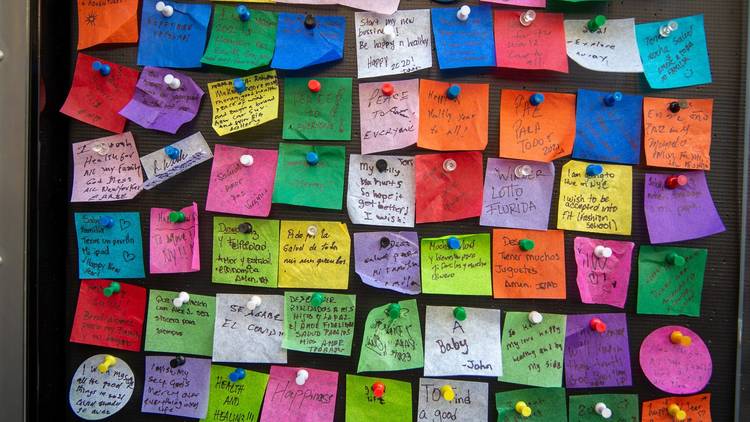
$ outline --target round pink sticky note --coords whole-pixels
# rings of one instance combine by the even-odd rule
[[[641,368],[650,382],[662,391],[673,394],[691,394],[701,391],[709,381],[712,373],[712,361],[711,356],[703,340],[694,332],[687,328],[679,326],[665,326],[655,330],[645,338],[641,346],[639,359]],[[693,343],[689,346],[684,346],[670,342],[670,336],[673,331],[679,331],[684,335],[690,337]]]

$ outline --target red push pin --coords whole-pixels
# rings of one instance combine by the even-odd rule
[[[597,318],[593,318],[592,320],[591,318],[590,325],[589,323],[591,329],[594,330],[599,333],[604,333],[606,330],[606,325],[601,319]]]
[[[378,381],[377,380],[374,384],[373,382],[372,388],[374,395],[377,398],[381,398],[384,394],[385,390],[385,386],[382,382]]]
[[[320,91],[321,89],[321,85],[319,81],[314,79],[310,79],[308,83],[308,87],[311,92],[316,93]]]
[[[394,93],[394,86],[390,83],[383,83],[382,87],[381,88],[383,95],[391,97]]]
[[[668,176],[665,182],[665,186],[669,189],[675,189],[678,187],[685,186],[688,182],[688,181],[687,177],[683,175],[675,176]]]

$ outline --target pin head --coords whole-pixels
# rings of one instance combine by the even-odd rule
[[[515,411],[523,417],[525,418],[530,417],[532,413],[532,409],[523,401],[517,401],[514,407]]]
[[[107,64],[103,64],[102,62],[98,61],[94,61],[92,64],[92,68],[93,70],[98,72],[103,76],[108,76],[111,72],[111,67]]]
[[[456,15],[458,20],[463,21],[467,21],[469,16],[471,12],[471,8],[467,5],[462,5],[458,10]]]
[[[117,360],[114,356],[110,355],[105,355],[105,356],[101,364],[98,365],[97,368],[100,373],[105,373],[109,370],[110,366],[112,366],[116,364]]]
[[[597,245],[594,249],[594,254],[599,258],[608,258],[612,256],[613,252],[611,248],[603,246],[604,245]]]
[[[309,377],[309,374],[307,370],[301,369],[299,371],[298,369],[296,376],[295,383],[300,386],[304,385],[306,381]]]
[[[242,5],[238,5],[236,9],[237,12],[241,21],[245,22],[249,20],[250,18],[250,13],[246,6]]]
[[[384,83],[381,87],[382,94],[385,96],[389,96],[389,97],[393,95],[395,90],[393,85],[390,83]]]
[[[383,28],[383,34],[386,41],[394,41],[395,39],[396,33],[395,28],[391,25],[385,25]]]
[[[531,311],[528,316],[529,321],[533,324],[539,324],[543,321],[543,317],[542,314],[536,311]]]
[[[589,176],[596,176],[600,175],[603,171],[603,167],[601,165],[595,164],[589,164],[586,168],[586,175]]]
[[[253,165],[254,163],[254,159],[252,155],[248,154],[245,154],[240,157],[240,162],[243,166],[248,167]]]
[[[101,216],[99,219],[99,224],[105,228],[109,228],[113,227],[114,223],[114,219],[112,217],[108,216]]]
[[[460,249],[461,245],[461,243],[459,239],[453,236],[452,236],[448,238],[447,242],[449,249],[456,250],[456,249]]]
[[[185,214],[183,212],[179,211],[171,211],[168,217],[170,222],[173,223],[177,223],[184,222],[186,218]]]
[[[308,81],[308,88],[311,92],[316,93],[320,92],[321,88],[321,84],[318,80],[312,79]]]
[[[675,189],[687,185],[688,181],[687,177],[683,175],[673,175],[667,177],[665,181],[665,187],[668,189]]]
[[[310,303],[313,307],[317,307],[321,306],[325,299],[325,297],[322,293],[316,292],[311,295]]]
[[[680,408],[676,403],[673,403],[669,405],[667,409],[670,416],[671,415],[677,421],[682,421],[686,420],[687,416],[685,411]]]
[[[380,249],[389,247],[391,243],[389,239],[386,237],[382,237],[380,240],[380,247],[382,248]]]
[[[175,368],[176,368],[185,364],[186,360],[183,356],[179,355],[174,358],[170,360],[170,367]]]
[[[681,110],[681,106],[679,102],[677,101],[672,101],[674,102],[670,102],[668,106],[669,111],[673,113],[677,113]]]
[[[530,96],[529,101],[531,105],[536,106],[540,105],[544,100],[544,95],[541,93],[535,93]]]
[[[460,94],[461,89],[459,85],[453,84],[452,83],[446,92],[446,96],[450,99],[457,99]]]
[[[388,165],[387,161],[383,159],[380,159],[376,161],[376,167],[378,171],[382,173],[383,172],[387,170]]]
[[[675,266],[680,267],[684,266],[686,262],[685,258],[675,252],[670,252],[666,257],[666,261],[667,263]]]
[[[598,15],[593,18],[587,22],[587,28],[590,32],[594,32],[596,31],[603,26],[606,22],[606,17],[602,15]]]
[[[306,160],[307,164],[313,166],[317,165],[319,161],[319,157],[317,153],[312,151],[306,154]]]
[[[607,407],[605,403],[601,402],[599,402],[595,404],[594,408],[595,412],[601,416],[605,419],[609,419],[612,415],[612,410]]]
[[[389,317],[393,320],[398,319],[401,315],[401,307],[399,303],[391,303],[388,307],[386,311]]]
[[[376,381],[376,382],[372,384],[372,389],[373,393],[376,398],[382,398],[385,392],[385,385],[380,381]]]
[[[243,93],[246,89],[246,86],[243,78],[235,78],[233,81],[233,86],[236,92],[239,94]]]
[[[450,385],[443,385],[445,386],[440,387],[441,396],[447,401],[453,401],[455,397],[455,393],[453,389]]]
[[[528,27],[532,24],[536,17],[536,12],[533,10],[528,10],[521,14],[519,20],[522,26]]]
[[[447,172],[452,172],[457,169],[457,164],[455,160],[451,159],[446,159],[443,163],[443,170]]]
[[[605,105],[609,107],[613,106],[618,102],[622,101],[623,97],[622,93],[620,92],[615,92],[608,94],[604,97],[603,101]]]
[[[459,306],[454,308],[453,311],[454,318],[459,321],[464,321],[467,317],[467,313],[465,309],[465,308]]]
[[[317,226],[313,225],[309,225],[307,229],[307,235],[313,237],[317,236],[318,230]]]
[[[181,85],[181,81],[173,75],[171,74],[166,74],[163,79],[164,82],[170,89],[175,90],[179,89]]]
[[[535,245],[534,241],[530,239],[523,239],[519,241],[519,246],[522,251],[529,251],[533,249],[534,249]]]
[[[672,344],[679,345],[686,347],[690,346],[692,343],[691,337],[684,335],[680,330],[675,330],[670,333],[670,341]]]
[[[190,297],[188,293],[183,291],[179,293],[177,297],[173,299],[173,306],[177,308],[181,308],[182,305],[189,302],[190,301]]]
[[[94,152],[99,155],[102,156],[106,155],[109,151],[109,146],[107,143],[103,142],[100,142],[93,144],[91,148],[93,152]]]
[[[256,309],[262,303],[262,299],[258,296],[257,295],[253,295],[248,302],[247,305],[248,310],[252,311]]]
[[[597,318],[592,318],[594,319],[591,319],[589,324],[590,328],[600,334],[605,332],[607,327],[606,325],[601,319]]]
[[[105,297],[109,297],[116,293],[120,293],[121,287],[120,282],[112,281],[109,286],[103,289],[103,293]]]
[[[177,148],[171,145],[164,148],[165,155],[166,154],[170,159],[175,160],[179,158],[181,154],[181,151]]]
[[[253,228],[251,223],[245,222],[238,224],[238,231],[241,233],[245,234],[249,234],[253,232]]]
[[[305,28],[310,29],[314,29],[316,26],[316,21],[315,17],[311,14],[306,14],[304,21],[304,24]]]
[[[234,383],[238,382],[240,380],[244,379],[246,375],[246,371],[242,368],[236,368],[229,376],[229,380]]]
[[[515,167],[514,172],[515,176],[519,178],[527,177],[531,175],[533,171],[532,167],[529,165],[520,165]]]
[[[661,26],[659,30],[659,35],[664,38],[668,37],[670,36],[672,32],[676,31],[679,27],[678,23],[675,21],[670,21],[665,25]]]

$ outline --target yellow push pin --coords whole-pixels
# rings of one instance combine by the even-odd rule
[[[109,369],[109,367],[115,365],[117,361],[117,360],[114,356],[110,355],[105,355],[103,362],[97,366],[100,373],[106,373]]]
[[[454,400],[455,396],[455,392],[454,391],[450,385],[445,385],[440,388],[441,395],[446,401],[450,401]]]
[[[692,341],[690,337],[684,335],[680,330],[674,330],[670,335],[670,340],[672,344],[679,345],[677,344],[687,347],[691,345]]]
[[[680,408],[677,404],[673,403],[668,406],[668,413],[677,421],[682,421],[686,420],[687,416],[685,411]]]
[[[532,413],[532,409],[524,402],[522,401],[518,401],[515,405],[515,411],[525,418],[530,417]]]

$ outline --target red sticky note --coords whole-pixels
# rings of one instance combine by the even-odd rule
[[[122,133],[125,126],[126,119],[117,113],[130,101],[134,93],[139,74],[136,70],[80,53],[79,52],[72,85],[66,101],[60,111],[65,114],[78,120],[115,133]],[[111,72],[105,77],[91,67],[96,60],[110,66]]]
[[[673,422],[676,420],[674,416],[669,414],[668,410],[670,405],[674,404],[686,413],[686,422],[711,422],[712,420],[710,409],[711,394],[701,394],[697,395],[661,398],[643,402],[642,407],[642,422]]]
[[[503,10],[495,10],[494,15],[494,31],[497,67],[538,70],[542,69],[568,73],[568,63],[565,34],[563,20],[563,14],[537,12],[535,20],[528,26],[523,26],[520,22],[520,17],[523,11]]]
[[[452,221],[480,216],[481,211],[483,187],[483,167],[482,156],[480,152],[460,152],[426,155],[417,155],[415,160],[416,178],[416,223]]]
[[[108,297],[104,295],[104,289],[111,286],[112,280],[97,279],[81,280],[78,302],[70,338],[71,342],[86,344],[132,351],[140,351],[143,325],[146,302],[146,288],[120,282],[120,290]]]

